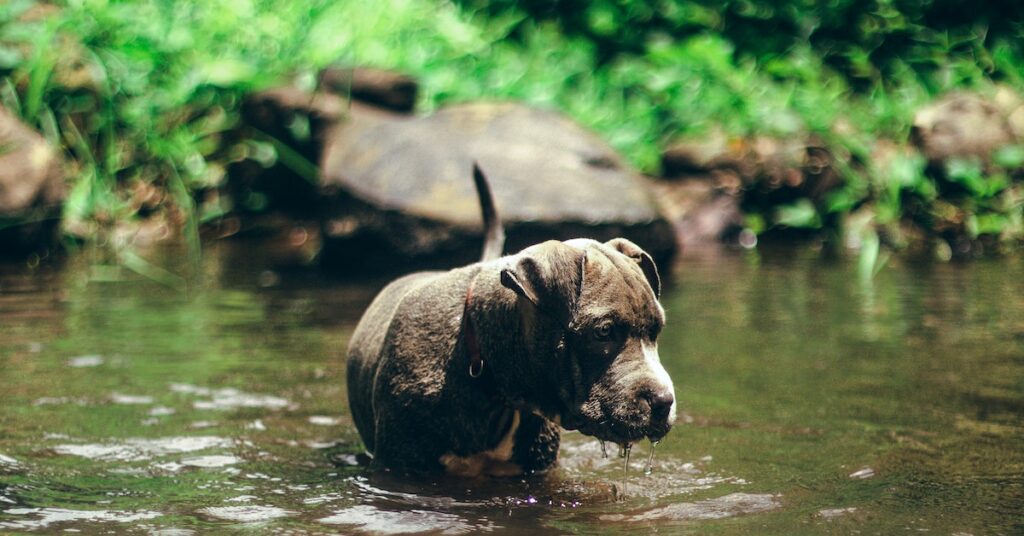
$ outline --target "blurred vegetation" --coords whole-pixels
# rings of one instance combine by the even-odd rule
[[[962,88],[992,93],[996,82],[1024,88],[1024,6],[1009,0],[965,4],[932,0],[816,3],[805,0],[646,2],[628,0],[482,1],[382,0],[374,3],[328,0],[135,0],[9,0],[0,6],[0,102],[65,150],[74,163],[71,193],[65,208],[65,227],[87,237],[112,224],[160,214],[179,226],[195,245],[199,224],[230,212],[232,200],[217,194],[229,163],[244,158],[267,159],[267,145],[233,135],[245,93],[289,81],[312,89],[318,70],[331,64],[375,66],[402,70],[420,78],[422,111],[450,101],[483,98],[512,98],[561,110],[595,130],[645,172],[657,173],[661,151],[672,141],[720,130],[731,136],[816,137],[831,151],[843,184],[823,199],[800,198],[746,205],[749,226],[758,233],[776,227],[839,228],[845,216],[870,205],[872,216],[864,244],[878,244],[873,228],[894,227],[908,217],[932,232],[951,202],[967,234],[1017,241],[1024,235],[1019,179],[1022,149],[1010,147],[994,167],[973,161],[957,162],[943,180],[963,186],[948,196],[922,157],[912,152],[878,163],[871,158],[878,139],[906,145],[914,111],[941,93]]]
[[[791,69],[773,63],[787,61],[795,50],[808,49],[861,90],[911,68],[932,91],[943,89],[929,76],[946,69],[953,58],[976,60],[985,71],[1003,78],[1016,72],[1005,60],[1021,54],[1024,44],[1019,41],[1024,5],[1011,0],[968,3],[939,0],[878,0],[866,2],[850,0],[815,2],[808,0],[707,0],[642,2],[633,0],[458,0],[461,5],[492,14],[523,12],[533,20],[555,20],[567,35],[583,36],[598,46],[598,60],[604,63],[627,54],[645,54],[653,40],[668,38],[678,40],[714,32],[730,42],[739,56],[757,60],[761,65],[792,73]],[[513,28],[513,35],[530,26],[525,22]]]

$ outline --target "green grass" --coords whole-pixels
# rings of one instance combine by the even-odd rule
[[[482,11],[429,0],[383,0],[379,2],[254,0],[83,0],[46,3],[35,0],[11,0],[0,6],[0,101],[65,150],[77,166],[64,212],[65,227],[85,236],[101,234],[115,224],[143,217],[130,191],[136,182],[153,184],[168,194],[156,211],[178,223],[195,250],[200,224],[231,211],[231,199],[200,195],[224,185],[227,164],[250,155],[253,145],[230,135],[239,122],[239,106],[246,93],[290,80],[312,89],[317,70],[334,63],[395,68],[415,75],[421,82],[421,110],[428,111],[448,102],[475,99],[516,99],[562,111],[595,130],[643,171],[657,172],[661,150],[671,141],[720,128],[732,136],[820,136],[838,158],[845,185],[808,211],[806,199],[787,206],[749,210],[765,230],[780,225],[818,227],[869,203],[880,226],[893,226],[906,216],[907,203],[935,204],[937,187],[919,158],[909,157],[878,168],[870,160],[876,139],[906,143],[914,110],[941,93],[954,89],[992,90],[995,78],[1020,86],[1023,58],[1014,40],[970,41],[961,33],[915,30],[927,38],[906,61],[892,54],[876,67],[869,44],[846,46],[841,63],[813,40],[789,39],[782,51],[766,48],[759,54],[703,8],[681,14],[690,25],[675,39],[654,30],[639,37],[624,33],[599,9],[588,19],[589,31],[577,32],[563,20],[534,21],[515,7]],[[953,202],[969,213],[967,232],[1021,238],[1021,195],[1012,186],[1022,158],[1010,148],[1007,160],[1017,164],[983,172],[967,163],[950,176],[966,185],[968,198]],[[622,49],[609,55],[609,41]]]

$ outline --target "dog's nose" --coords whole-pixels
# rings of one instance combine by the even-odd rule
[[[668,388],[651,392],[647,397],[651,410],[651,419],[652,423],[657,423],[665,421],[669,416],[674,402],[674,394]]]

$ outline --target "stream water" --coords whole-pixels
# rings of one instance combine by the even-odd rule
[[[827,260],[807,249],[722,254],[682,260],[662,298],[669,320],[660,343],[661,358],[676,383],[680,420],[649,463],[651,444],[637,443],[624,476],[623,458],[603,454],[599,441],[566,432],[558,468],[544,475],[494,480],[416,479],[361,467],[360,444],[346,407],[344,357],[348,334],[383,280],[326,279],[308,271],[280,269],[229,244],[213,244],[204,254],[196,284],[188,292],[174,291],[81,254],[57,267],[0,264],[0,532],[61,532],[182,535],[226,531],[319,534],[618,533],[628,529],[671,534],[898,533],[920,531],[949,535],[1024,534],[1024,260],[985,260],[964,264],[893,262],[869,282],[858,278],[855,261]]]

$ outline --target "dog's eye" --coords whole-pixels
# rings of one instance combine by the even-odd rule
[[[594,337],[600,340],[604,340],[608,339],[612,336],[614,327],[612,321],[604,321],[595,326],[594,331]]]

